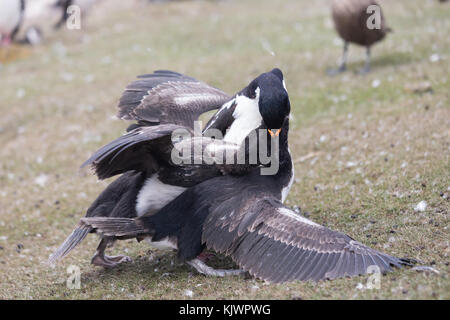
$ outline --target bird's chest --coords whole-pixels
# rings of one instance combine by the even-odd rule
[[[19,22],[20,18],[20,1],[14,0],[5,0],[0,6],[0,31],[7,33],[11,32],[16,26]]]

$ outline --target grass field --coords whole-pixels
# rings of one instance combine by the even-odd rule
[[[83,22],[81,31],[63,30],[48,36],[43,45],[33,48],[13,48],[0,54],[18,57],[0,67],[0,298],[9,299],[290,299],[450,299],[449,263],[450,131],[450,5],[436,1],[412,0],[382,1],[388,22],[395,31],[373,49],[373,71],[364,77],[355,73],[364,64],[364,49],[351,46],[349,72],[336,77],[327,77],[326,69],[335,66],[341,54],[341,43],[333,29],[328,1],[284,0],[185,1],[146,5],[141,2],[109,0],[102,3]],[[121,134],[128,124],[113,118],[123,88],[138,75],[158,69],[169,69],[188,74],[232,93],[246,86],[251,78],[279,66],[285,75],[294,117],[291,122],[290,147],[296,161],[296,180],[287,201],[289,206],[297,206],[314,221],[343,232],[372,247],[396,256],[414,258],[437,269],[440,274],[404,269],[382,276],[380,289],[360,289],[367,283],[367,276],[332,281],[271,285],[255,279],[204,277],[178,261],[175,253],[149,251],[147,244],[129,240],[118,242],[111,252],[129,254],[135,261],[113,270],[105,270],[89,265],[99,239],[91,235],[69,256],[54,268],[46,264],[47,257],[67,236],[96,196],[111,180],[98,182],[91,172],[78,170],[80,164],[96,149]],[[81,269],[81,289],[68,289],[66,284],[70,264]],[[231,267],[230,261],[219,257],[212,262],[216,266]],[[424,211],[413,210],[423,199],[428,204]]]

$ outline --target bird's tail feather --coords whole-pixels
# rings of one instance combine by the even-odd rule
[[[49,257],[48,262],[50,263],[54,263],[63,258],[81,242],[92,229],[89,225],[81,224],[77,226],[56,251]]]
[[[145,234],[149,234],[149,229],[145,227],[140,219],[122,218],[100,217],[91,217],[87,218],[82,218],[81,221],[82,223],[91,228],[96,230],[96,232],[101,234],[105,236],[124,237],[130,238]]]

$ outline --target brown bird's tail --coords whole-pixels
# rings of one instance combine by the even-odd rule
[[[65,240],[62,244],[54,253],[49,256],[48,262],[52,264],[63,258],[81,242],[93,228],[87,225],[80,223]]]

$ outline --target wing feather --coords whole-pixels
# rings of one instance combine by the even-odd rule
[[[139,79],[128,85],[121,97],[119,104],[118,118],[128,120],[136,120],[147,125],[165,124],[169,123],[181,125],[185,126],[189,128],[193,128],[193,123],[202,114],[208,111],[219,108],[225,103],[231,99],[229,95],[220,90],[208,85],[193,78],[172,71],[162,70],[158,70],[151,74],[143,75],[138,77]]]
[[[362,274],[366,274],[370,265],[377,265],[382,272],[390,271],[392,265],[400,266],[404,264],[402,260],[379,252],[368,247],[339,232],[328,229],[305,218],[286,207],[276,200],[266,196],[259,200],[244,193],[240,199],[233,198],[233,204],[226,201],[219,204],[208,216],[203,227],[203,240],[206,246],[228,254],[245,270],[251,274],[262,279],[273,282],[280,282],[296,280],[311,280],[315,281]]]
[[[184,127],[169,124],[165,125],[146,127],[139,127],[127,133],[96,151],[90,158],[83,163],[81,167],[91,165],[100,179],[105,179],[118,174],[126,172],[131,170],[144,171],[154,170],[158,165],[151,151],[153,146],[159,146],[162,148],[157,148],[159,153],[163,153],[165,147],[169,152],[171,143],[171,135],[174,130]]]
[[[310,271],[308,275],[308,278],[316,281],[322,278],[323,278],[323,271],[325,268],[329,268],[329,266],[327,263],[328,260],[333,253],[323,253],[318,261],[314,265],[311,263]]]

